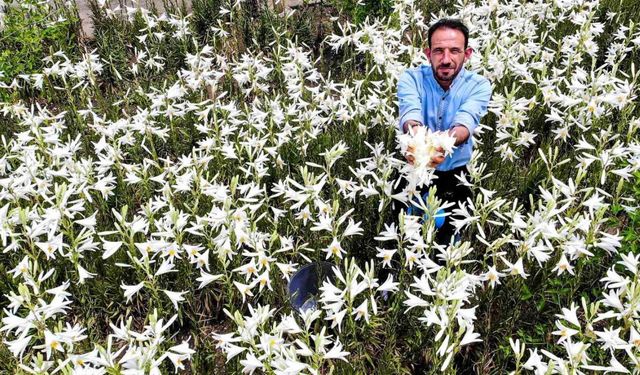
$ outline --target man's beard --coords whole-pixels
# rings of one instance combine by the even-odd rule
[[[448,75],[443,75],[438,72],[438,69],[432,66],[432,69],[434,74],[438,81],[449,82],[451,82],[456,78],[462,67],[462,65],[459,65],[452,74]],[[442,64],[437,68],[443,68]],[[452,68],[451,64],[450,66],[449,64],[448,68]]]

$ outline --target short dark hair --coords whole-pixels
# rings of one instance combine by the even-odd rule
[[[428,45],[431,49],[431,41],[433,33],[438,29],[443,28],[458,30],[462,32],[464,36],[464,44],[465,50],[468,46],[469,31],[468,28],[461,20],[457,19],[448,18],[444,18],[439,20],[431,26],[428,31]]]

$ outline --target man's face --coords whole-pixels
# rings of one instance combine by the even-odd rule
[[[465,48],[464,34],[458,30],[443,27],[438,29],[432,34],[431,43],[431,48],[426,48],[425,53],[431,64],[437,81],[446,89],[448,88],[463,66],[465,60],[471,56],[472,48]]]

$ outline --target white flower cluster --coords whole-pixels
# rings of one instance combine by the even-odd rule
[[[377,335],[385,322],[418,326],[429,332],[424,349],[436,369],[455,372],[454,359],[465,346],[481,341],[478,326],[482,293],[524,285],[539,271],[559,282],[574,277],[589,260],[618,261],[602,279],[604,298],[563,309],[557,324],[558,351],[532,349],[524,362],[525,344],[513,341],[518,370],[569,373],[590,370],[638,372],[639,366],[638,256],[618,253],[624,238],[610,225],[614,208],[632,212],[638,207],[630,192],[640,170],[640,120],[637,116],[637,73],[624,63],[640,46],[638,25],[619,26],[600,66],[596,40],[604,25],[597,21],[598,1],[484,1],[459,6],[458,15],[471,25],[471,45],[476,51],[467,66],[489,77],[497,88],[490,105],[495,127],[487,119],[473,136],[476,147],[467,174],[459,179],[476,194],[447,217],[462,235],[462,241],[447,247],[434,243],[435,221],[404,214],[389,218],[391,204],[406,204],[431,177],[430,159],[441,149],[445,155],[455,152],[453,137],[419,128],[417,136],[396,135],[395,83],[401,71],[425,60],[421,53],[428,19],[413,0],[396,0],[390,20],[368,19],[359,25],[337,23],[340,34],[326,38],[336,54],[362,61],[364,71],[337,81],[320,69],[310,50],[287,38],[286,30],[274,29],[276,41],[263,51],[234,52],[234,22],[241,0],[223,6],[209,46],[193,39],[189,16],[155,15],[139,7],[112,9],[107,1],[98,1],[105,17],[132,25],[141,21],[125,71],[95,51],[71,58],[61,51],[45,58],[42,72],[2,78],[2,88],[18,97],[26,93],[40,96],[31,102],[10,99],[0,104],[4,128],[0,150],[0,255],[14,283],[3,293],[8,303],[2,314],[1,338],[22,370],[33,373],[136,373],[186,370],[194,350],[204,350],[212,339],[230,363],[246,373],[323,373],[359,365],[351,353],[369,350],[359,339]],[[333,262],[333,277],[321,280],[316,308],[290,312],[288,282],[301,267],[317,261]],[[98,332],[76,306],[85,298],[100,303],[119,295],[102,309],[118,312],[108,320],[113,333]],[[200,327],[196,317],[211,313],[213,296],[229,317],[216,320],[215,332],[190,341],[184,321]],[[161,82],[152,80],[166,69],[170,41],[185,49],[183,69]],[[102,78],[108,72],[129,91],[112,104],[103,95]],[[417,202],[429,217],[452,204],[430,194],[427,202]],[[94,296],[94,286],[109,281],[110,296]],[[402,192],[394,189],[402,174],[412,181]],[[598,349],[612,356],[609,364],[596,363]],[[416,158],[412,166],[403,160],[407,150]],[[575,31],[565,31],[565,21],[575,25]]]
[[[604,287],[603,298],[594,303],[587,302],[583,297],[580,308],[573,303],[569,308],[562,308],[562,314],[557,314],[556,329],[552,334],[558,336],[557,343],[566,351],[560,354],[554,354],[546,350],[529,349],[529,357],[521,366],[537,374],[545,374],[553,369],[560,373],[583,373],[583,370],[623,373],[632,373],[627,364],[636,372],[640,364],[640,326],[638,319],[640,312],[640,282],[638,278],[638,267],[640,263],[640,255],[630,254],[621,254],[621,261],[617,262],[621,267],[614,265],[607,271],[607,275],[600,280]],[[589,354],[589,348],[596,345],[610,357],[610,361],[605,365],[592,364]],[[525,345],[516,340],[512,345],[520,366],[520,361],[524,359]]]
[[[449,157],[454,151],[456,138],[445,132],[434,132],[424,126],[418,126],[409,132],[402,134],[398,134],[398,146],[402,154],[413,157],[413,163],[405,167],[406,175],[410,185],[418,187],[426,186],[430,183],[433,171],[435,167],[431,160],[436,157]]]
[[[277,324],[272,322],[276,310],[267,305],[254,308],[249,304],[249,315],[243,316],[237,311],[233,314],[225,310],[237,327],[235,333],[223,334],[213,334],[217,342],[216,346],[225,352],[228,361],[239,355],[244,358],[240,362],[243,373],[253,374],[256,370],[278,374],[295,374],[302,373],[319,374],[324,361],[340,359],[344,361],[349,352],[343,350],[343,346],[338,339],[326,334],[325,327],[317,334],[313,332],[312,327],[320,315],[320,311],[308,310],[300,314],[299,320],[293,315],[284,315]]]
[[[139,373],[144,370],[151,374],[159,374],[162,362],[168,358],[173,364],[176,370],[184,369],[184,363],[189,360],[194,352],[186,341],[178,345],[166,348],[164,332],[178,318],[176,314],[165,323],[157,317],[157,311],[149,316],[149,323],[141,333],[131,330],[132,318],[119,326],[111,325],[113,332],[107,339],[107,348],[97,345],[89,352],[82,352],[77,349],[87,338],[86,329],[78,324],[65,323],[64,317],[71,307],[72,301],[68,290],[70,285],[68,281],[57,287],[42,291],[42,286],[54,273],[54,268],[45,273],[39,270],[39,264],[26,257],[10,272],[14,278],[23,279],[18,294],[11,292],[7,297],[10,303],[2,320],[2,332],[13,339],[4,342],[12,354],[20,359],[29,357],[25,352],[38,353],[37,357],[31,355],[29,363],[21,363],[19,368],[30,373],[54,373],[66,368],[72,369],[75,373],[91,373],[100,374],[121,369],[126,373]],[[64,361],[54,361],[55,353],[61,353],[66,356]],[[114,339],[125,344],[117,350],[111,345]]]

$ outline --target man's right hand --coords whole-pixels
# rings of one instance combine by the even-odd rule
[[[413,120],[407,120],[403,125],[403,129],[406,134],[408,131],[411,136],[414,136],[417,128],[421,126],[423,126],[420,122]],[[413,155],[414,149],[412,146],[408,146],[406,154],[405,152],[405,157],[408,163],[412,165],[413,165],[415,159]]]
[[[414,148],[413,146],[408,146],[405,155],[405,157],[407,161],[412,166],[415,160],[415,157],[413,156]]]

